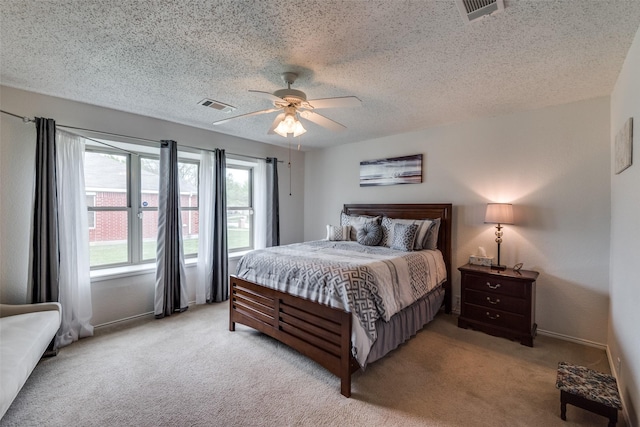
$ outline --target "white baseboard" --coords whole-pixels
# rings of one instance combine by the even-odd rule
[[[147,316],[152,315],[155,313],[153,312],[148,312],[132,316],[107,322],[97,325],[94,326],[94,329],[97,329],[109,326],[123,322],[124,322]]]
[[[597,348],[604,350],[607,350],[607,345],[584,339],[574,337],[554,332],[541,329],[537,329],[537,333],[541,335],[548,336],[575,343]]]
[[[630,421],[630,417],[627,409],[627,405],[625,403],[625,399],[624,394],[620,392],[620,387],[618,379],[619,374],[620,374],[617,370],[617,365],[614,361],[609,347],[607,345],[606,350],[607,357],[612,374],[618,382],[618,389],[620,393],[620,397],[622,405],[622,410],[623,416],[627,425],[631,425]]]
[[[124,318],[111,321],[103,323],[98,325],[94,325],[94,328],[100,328],[105,327],[127,321],[151,315],[155,313],[152,311],[144,313],[143,313],[131,316]],[[196,305],[196,301],[189,301],[188,304],[189,307]]]
[[[607,358],[609,363],[610,369],[614,377],[617,379],[619,373],[617,372],[616,365],[613,360],[609,347],[607,345],[606,352]]]
[[[609,354],[608,346],[605,344],[599,343],[592,341],[574,337],[554,332],[541,329],[537,329],[537,333],[541,335],[548,336],[566,341],[572,342],[597,348],[604,350]],[[460,314],[460,308],[452,308],[452,314],[459,316]],[[613,367],[612,362],[609,355],[609,363],[612,368],[613,373]]]

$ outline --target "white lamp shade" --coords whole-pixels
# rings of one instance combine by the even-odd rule
[[[274,130],[274,132],[281,136],[287,137],[287,135],[292,133],[294,137],[304,134],[306,131],[302,125],[299,120],[296,119],[294,114],[287,113],[285,117],[278,125]]]
[[[296,120],[293,131],[293,136],[296,137],[297,137],[305,133],[306,133],[306,131],[299,120]]]
[[[512,204],[500,203],[489,203],[486,208],[485,223],[504,224],[513,224],[513,208]]]

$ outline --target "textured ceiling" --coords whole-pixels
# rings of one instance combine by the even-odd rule
[[[266,133],[276,113],[239,119],[214,127],[213,121],[272,107],[268,100],[249,93],[249,89],[271,92],[285,87],[279,75],[286,70],[301,74],[292,88],[304,91],[310,99],[353,95],[362,100],[362,108],[327,109],[318,112],[347,126],[347,131],[336,133],[304,121],[308,132],[299,139],[304,150],[346,143],[432,127],[438,125],[609,95],[640,22],[640,0],[505,0],[505,11],[465,26],[454,0],[414,1],[330,0],[196,1],[79,0],[75,1],[0,0],[1,30],[0,82],[4,85],[162,119],[273,144],[286,145],[286,138]],[[205,97],[238,107],[229,114],[196,104]]]

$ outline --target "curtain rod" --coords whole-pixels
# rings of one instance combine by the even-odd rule
[[[136,153],[126,149],[109,144],[86,136],[77,134],[72,132],[68,132],[71,133],[87,140],[89,140],[99,144],[107,146],[111,148],[131,154],[136,154]]]
[[[102,131],[70,126],[66,125],[56,124],[56,127],[97,133],[105,135],[113,136],[160,144],[160,141],[144,138],[113,133]],[[20,119],[25,123],[35,122],[35,119],[15,114],[1,109],[0,112]],[[254,156],[229,152],[228,154],[235,156],[260,160],[264,160],[265,158]],[[189,148],[197,150],[208,151],[212,152],[214,150],[180,144],[177,145],[180,147]],[[131,153],[129,150],[124,149],[110,145],[106,143],[85,137],[90,140],[107,146]],[[278,160],[278,163],[283,163],[283,160]]]

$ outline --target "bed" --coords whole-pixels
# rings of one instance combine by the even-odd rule
[[[342,212],[349,216],[364,216],[419,220],[440,218],[440,226],[437,237],[437,251],[441,256],[446,279],[428,291],[415,302],[386,318],[375,319],[375,326],[366,333],[375,335],[375,340],[367,351],[364,363],[355,338],[362,322],[350,305],[349,312],[340,307],[332,307],[332,301],[317,302],[293,294],[288,284],[284,289],[290,292],[279,290],[265,279],[242,278],[235,275],[230,276],[230,331],[234,331],[236,323],[248,326],[268,335],[293,348],[316,362],[340,378],[342,394],[349,398],[351,394],[351,374],[383,356],[409,338],[433,318],[436,312],[442,307],[446,313],[451,313],[451,226],[452,204],[346,204]],[[286,258],[287,251],[297,249],[292,245],[276,249],[284,255],[280,260],[283,264],[290,261]],[[322,246],[323,242],[308,242],[301,245],[312,249]],[[384,251],[373,248],[369,251],[382,257]]]

